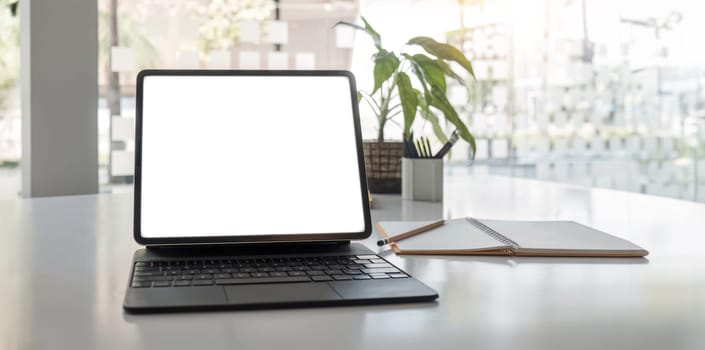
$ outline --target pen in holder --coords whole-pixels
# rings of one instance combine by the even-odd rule
[[[442,201],[443,197],[443,160],[439,158],[410,158],[404,157],[402,160],[402,198],[406,199],[424,201]]]

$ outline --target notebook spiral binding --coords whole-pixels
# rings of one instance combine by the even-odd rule
[[[517,243],[498,232],[489,227],[485,225],[479,221],[473,218],[467,218],[468,221],[474,226],[492,237],[501,242],[509,246],[513,249],[517,249],[520,247]]]

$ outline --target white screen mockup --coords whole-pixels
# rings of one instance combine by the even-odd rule
[[[148,238],[207,237],[250,235],[318,234],[364,232],[365,224],[352,105],[353,101],[348,78],[343,76],[174,76],[146,75],[143,82],[142,124],[141,208],[140,213],[141,237]]]

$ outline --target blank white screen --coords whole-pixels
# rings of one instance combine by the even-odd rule
[[[336,233],[364,231],[364,214],[352,106],[352,99],[348,77],[337,76],[146,76],[143,83],[141,201],[141,235],[147,238]]]

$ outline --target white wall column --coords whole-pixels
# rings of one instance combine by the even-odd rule
[[[98,93],[97,78],[98,44],[97,1],[75,0],[20,0],[21,86],[22,110],[22,197],[34,197],[98,193],[98,164],[97,111]]]

